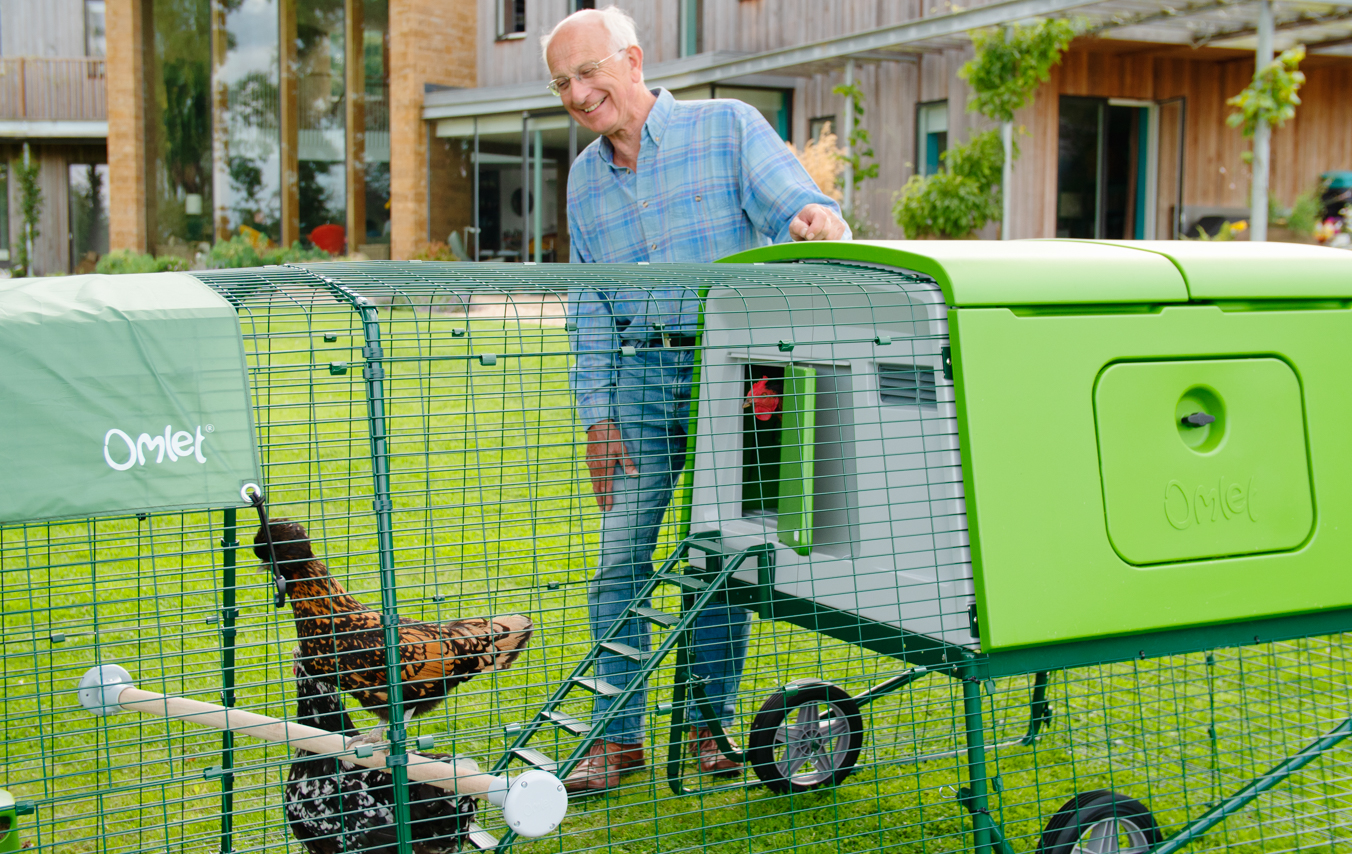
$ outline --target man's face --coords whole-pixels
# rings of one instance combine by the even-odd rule
[[[549,45],[548,60],[551,78],[576,74],[580,68],[604,60],[604,64],[588,79],[573,78],[560,98],[570,114],[579,125],[602,135],[609,135],[630,125],[642,95],[642,50],[634,46],[614,56],[609,34],[601,23],[578,22],[558,32]]]

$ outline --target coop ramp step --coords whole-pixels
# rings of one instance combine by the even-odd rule
[[[558,727],[573,735],[584,735],[592,730],[590,725],[570,715],[559,711],[551,710],[543,713],[544,717]]]
[[[618,695],[622,693],[622,689],[610,683],[598,678],[588,677],[578,677],[572,680],[577,685],[595,693],[608,696]]]
[[[641,663],[651,656],[650,654],[642,651],[629,645],[615,641],[607,641],[600,644],[603,649],[637,663]]]
[[[676,615],[645,606],[635,606],[632,610],[635,615],[645,618],[658,625],[669,628],[677,623],[680,618]]]
[[[471,846],[478,850],[491,850],[496,848],[498,844],[498,839],[475,822],[470,822],[468,829],[468,841]]]
[[[544,771],[553,773],[559,764],[551,757],[534,748],[513,748],[511,752],[515,756],[530,765]]]

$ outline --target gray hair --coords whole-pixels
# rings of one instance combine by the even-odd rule
[[[552,39],[563,26],[575,20],[589,20],[599,18],[610,36],[612,53],[639,45],[635,22],[629,14],[616,6],[612,5],[600,10],[588,9],[576,11],[563,19],[547,34],[541,38],[542,57],[548,67],[547,52]]]

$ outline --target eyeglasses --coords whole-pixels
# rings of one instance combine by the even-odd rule
[[[572,75],[565,75],[552,79],[547,86],[548,90],[556,96],[561,97],[569,90],[573,79],[585,82],[590,80],[598,73],[602,66],[612,58],[623,53],[628,49],[622,49],[600,60],[583,65]]]

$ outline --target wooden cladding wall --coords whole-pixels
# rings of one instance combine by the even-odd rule
[[[757,52],[812,42],[950,12],[950,4],[927,0],[704,0],[703,51]],[[540,56],[539,39],[572,9],[571,0],[532,0],[528,4],[525,36],[499,40],[497,36],[499,0],[478,0],[478,77],[480,86],[495,86],[546,80],[547,74]],[[634,17],[647,64],[679,59],[679,22],[680,0],[612,0]],[[966,8],[988,4],[989,0],[961,4]],[[596,5],[610,5],[611,0]]]
[[[1186,98],[1183,204],[1246,207],[1251,172],[1241,157],[1251,144],[1225,121],[1231,110],[1224,102],[1244,88],[1253,77],[1253,57],[1237,51],[1198,51],[1153,45],[1101,42],[1072,48],[1039,91],[1034,106],[1017,120],[1026,124],[1034,139],[1024,138],[1025,152],[1016,173],[1016,237],[1050,236],[1054,235],[1059,95],[1160,100]],[[1337,57],[1310,57],[1303,66],[1307,79],[1295,120],[1273,134],[1271,193],[1282,205],[1290,205],[1299,193],[1314,186],[1320,173],[1333,169],[1352,169],[1352,111],[1347,108],[1346,93],[1352,90],[1352,63]],[[1025,195],[1038,196],[1036,204]]]
[[[86,55],[85,26],[85,5],[83,0],[5,0],[0,6],[0,54],[9,57],[25,56],[50,57],[77,57]]]

